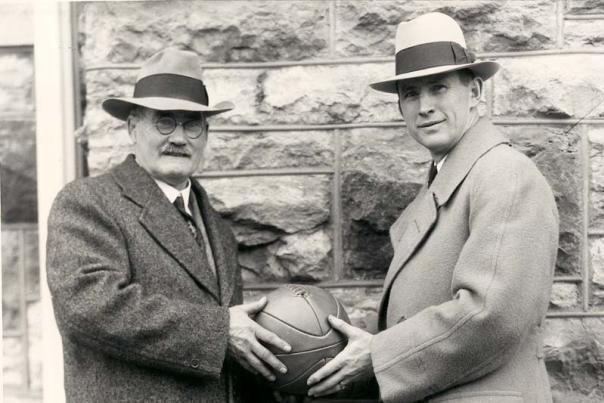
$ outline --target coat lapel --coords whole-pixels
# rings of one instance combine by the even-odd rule
[[[220,218],[210,204],[209,199],[205,191],[196,180],[192,180],[192,186],[193,190],[197,196],[203,220],[212,250],[215,263],[220,291],[220,297],[223,305],[228,305],[231,299],[233,293],[235,280],[234,278],[235,268],[229,267],[229,261],[228,256],[233,252],[226,249],[230,243],[221,227]]]
[[[212,273],[202,266],[206,259],[199,247],[189,233],[187,225],[150,176],[135,161],[131,154],[124,162],[113,171],[113,177],[121,188],[123,195],[141,207],[141,212],[138,218],[141,224],[157,242],[161,246],[203,287],[219,302],[217,281]]]
[[[384,295],[389,294],[392,283],[414,252],[427,236],[437,220],[437,208],[433,193],[424,186],[413,205],[407,220],[402,223],[397,224],[403,228],[400,235],[392,231],[392,239],[399,239],[393,246],[394,250],[394,255],[388,270],[384,283]],[[380,306],[381,308],[388,299],[383,296]]]
[[[422,242],[428,238],[431,230],[437,222],[439,207],[445,204],[465,178],[478,159],[492,148],[500,144],[510,142],[485,118],[481,118],[473,127],[469,129],[448,156],[429,189],[426,183],[412,204],[404,211],[391,228],[390,233],[394,251],[394,255],[385,278],[383,295],[379,310],[379,323],[381,329],[385,326],[384,320],[391,287],[394,280],[412,256]]]

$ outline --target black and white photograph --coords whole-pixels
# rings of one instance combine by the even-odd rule
[[[167,402],[237,403],[599,403],[604,401],[604,0],[254,0],[102,1],[0,0],[0,162],[2,339],[1,401],[10,403]]]

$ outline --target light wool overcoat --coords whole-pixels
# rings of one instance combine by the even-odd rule
[[[394,256],[385,279],[384,292],[379,311],[379,330],[372,344],[372,360],[382,399],[386,402],[509,403],[536,403],[551,402],[550,388],[543,358],[542,343],[542,328],[550,296],[558,242],[558,216],[553,194],[548,184],[531,160],[511,147],[503,135],[486,119],[482,118],[462,138],[449,154],[431,186],[424,186],[416,198],[405,210],[390,230]]]
[[[78,180],[66,186],[55,199],[48,221],[47,264],[48,278],[57,322],[63,339],[66,397],[69,402],[226,402],[230,390],[239,390],[227,366],[235,364],[225,361],[229,321],[228,306],[241,301],[241,278],[236,256],[237,246],[230,230],[211,207],[203,189],[192,179],[193,192],[197,194],[216,265],[217,277],[208,266],[207,257],[191,235],[186,223],[150,176],[130,157],[106,175]]]

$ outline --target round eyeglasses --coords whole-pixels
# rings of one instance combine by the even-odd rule
[[[182,126],[183,130],[187,137],[191,139],[195,139],[201,136],[204,131],[205,126],[201,120],[190,120],[185,122],[181,122],[170,116],[163,116],[156,121],[155,126],[159,133],[163,135],[168,135],[174,132],[178,125]]]

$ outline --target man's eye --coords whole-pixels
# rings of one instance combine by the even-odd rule
[[[410,98],[417,96],[417,92],[415,91],[407,91],[403,93],[403,96],[405,99]]]
[[[440,92],[445,90],[448,88],[443,84],[434,84],[432,88],[434,92]]]

